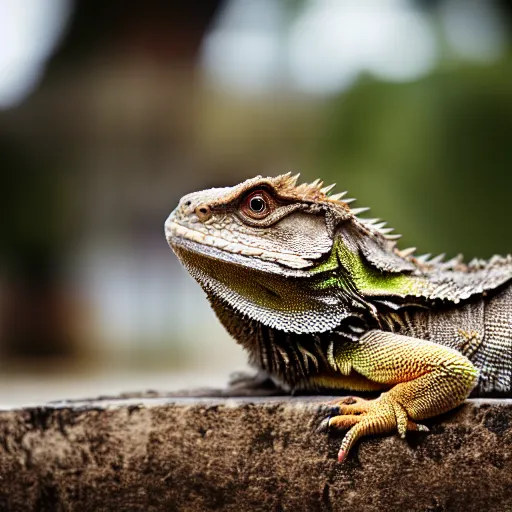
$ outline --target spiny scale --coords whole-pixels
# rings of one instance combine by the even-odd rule
[[[336,184],[332,184],[330,185],[325,187],[321,189],[321,192],[326,195],[336,186]]]
[[[335,194],[332,194],[330,197],[331,200],[335,200],[338,201],[342,199],[347,193],[347,191],[346,191]],[[346,203],[346,199],[344,202]]]

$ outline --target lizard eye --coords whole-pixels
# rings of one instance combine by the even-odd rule
[[[247,215],[255,219],[261,219],[267,216],[271,212],[272,208],[272,201],[268,193],[263,190],[257,190],[248,195],[245,199],[242,205],[242,211]]]
[[[263,197],[256,195],[250,199],[249,206],[252,212],[258,214],[260,214],[264,212],[267,206]]]

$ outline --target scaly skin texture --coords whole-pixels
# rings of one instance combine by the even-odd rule
[[[461,404],[467,396],[512,395],[512,255],[464,264],[461,257],[449,261],[414,255],[414,249],[398,250],[395,236],[376,219],[363,219],[358,216],[366,209],[351,209],[343,194],[329,195],[330,189],[319,182],[297,185],[297,176],[284,175],[272,178],[256,177],[234,187],[206,190],[185,196],[166,221],[166,238],[178,257],[205,291],[216,314],[231,335],[248,351],[250,362],[290,389],[341,389],[383,392],[375,401],[349,397],[338,403],[339,414],[323,421],[319,429],[349,429],[342,442],[338,458],[342,462],[360,436],[397,431],[403,438],[407,430],[426,431],[420,421],[447,411]]]

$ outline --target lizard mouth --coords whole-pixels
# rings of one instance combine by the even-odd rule
[[[261,249],[253,248],[240,243],[231,243],[220,237],[206,234],[183,225],[169,219],[165,226],[165,231],[167,239],[170,244],[177,238],[187,239],[200,244],[224,250],[228,252],[245,256],[261,256],[265,252]]]
[[[311,273],[305,270],[288,268],[276,263],[245,254],[241,252],[229,251],[226,247],[222,248],[218,245],[210,244],[205,240],[208,235],[204,235],[172,221],[167,221],[165,227],[165,233],[168,243],[180,260],[188,260],[193,256],[207,259],[215,263],[223,262],[246,268],[252,271],[260,271],[265,273],[278,274],[287,277],[311,277]],[[197,234],[202,235],[198,238]]]
[[[223,260],[227,262],[251,268],[259,267],[263,270],[274,272],[278,269],[280,273],[287,272],[294,276],[305,276],[309,274],[299,269],[306,267],[310,267],[311,263],[295,254],[277,253],[253,247],[237,242],[229,242],[218,236],[206,234],[177,222],[170,217],[165,224],[165,233],[167,241],[173,250],[178,254],[180,247],[213,259]]]

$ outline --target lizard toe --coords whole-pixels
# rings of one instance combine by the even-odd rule
[[[316,429],[317,433],[325,433],[329,432],[330,428],[330,421],[331,417],[329,415],[327,418],[323,419]]]

